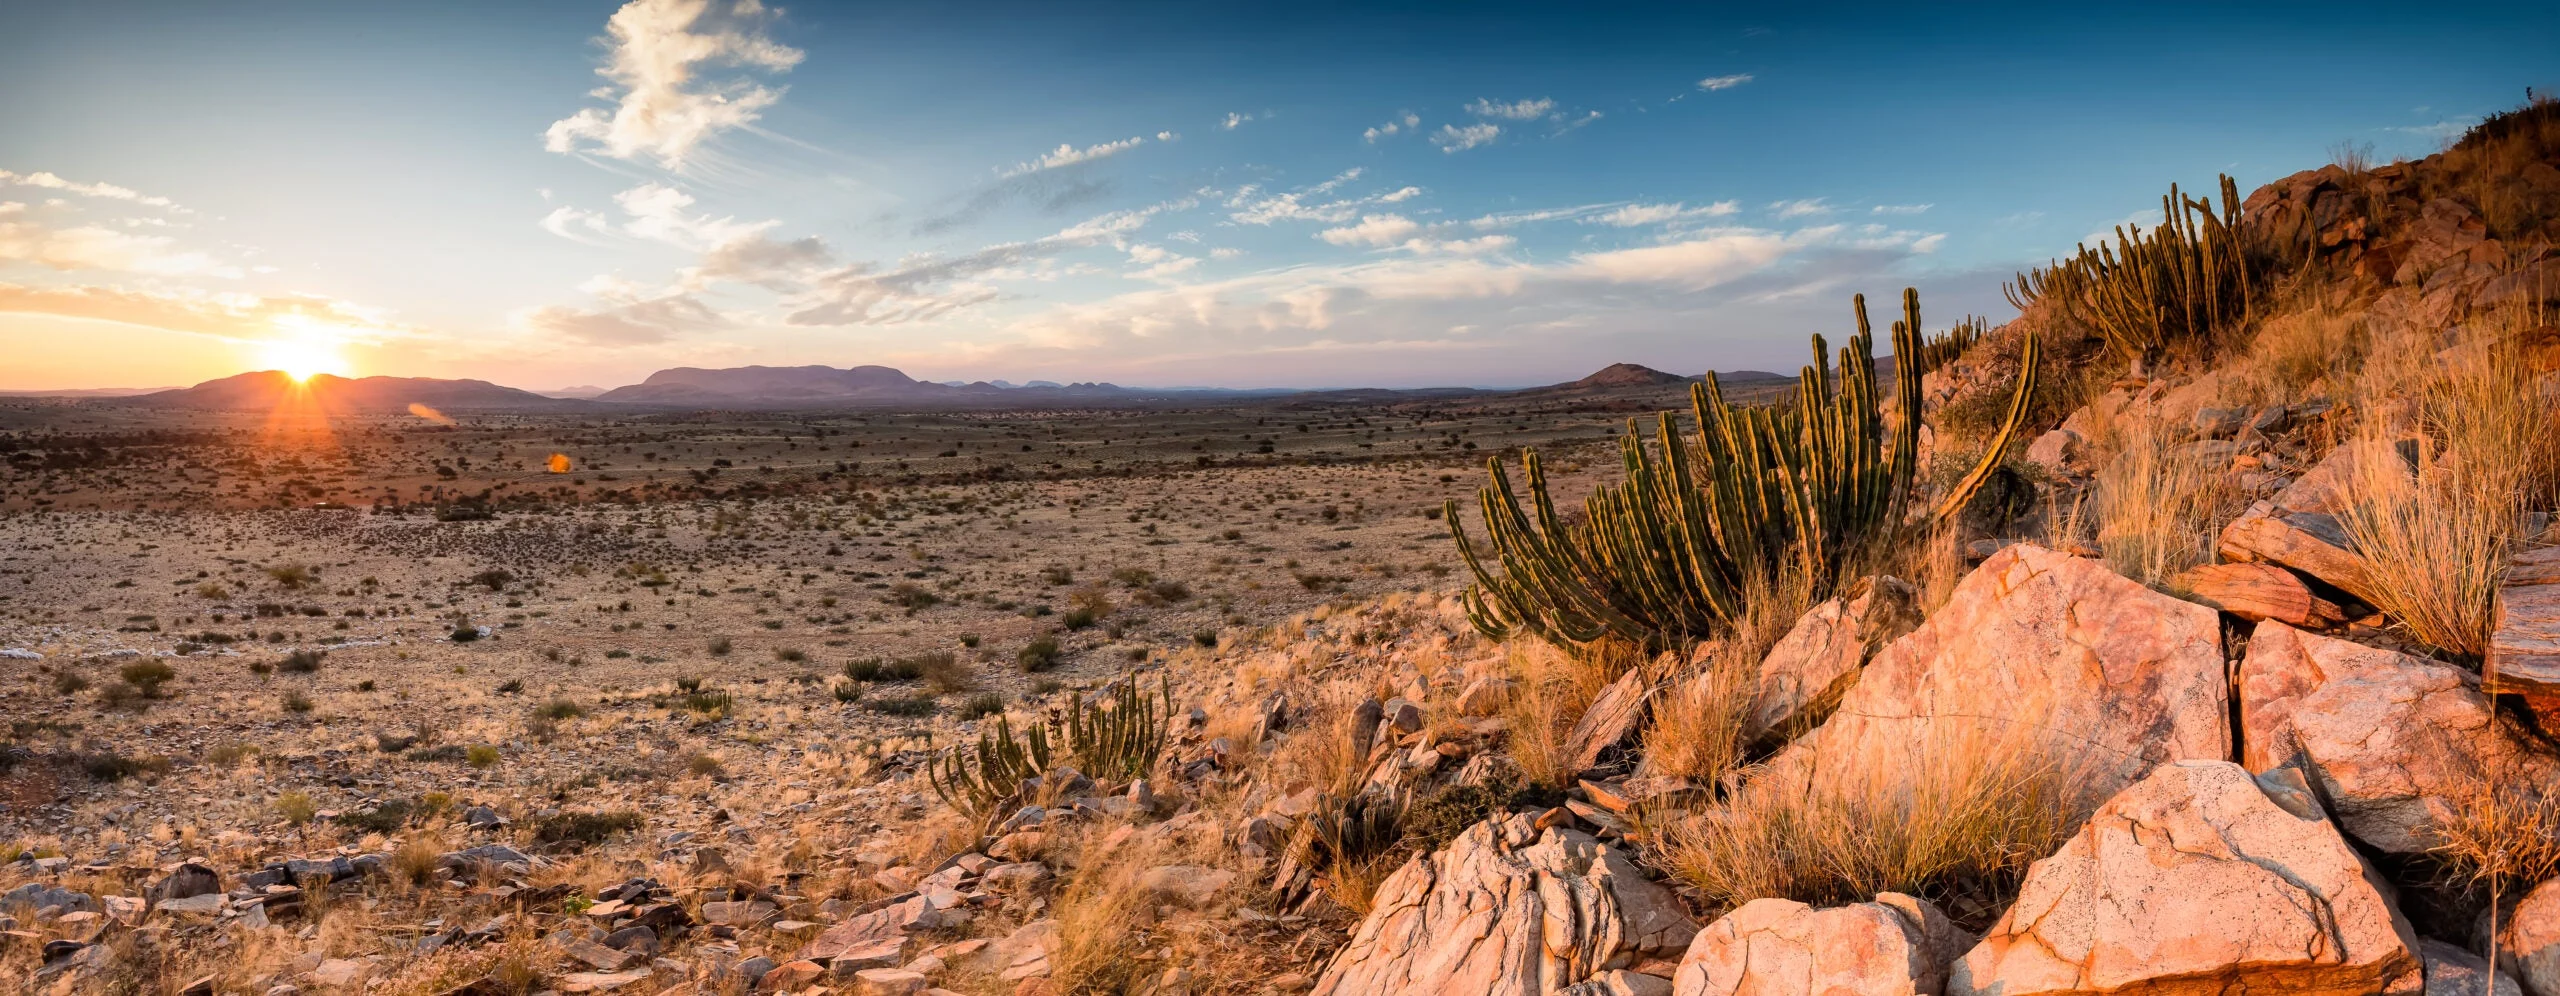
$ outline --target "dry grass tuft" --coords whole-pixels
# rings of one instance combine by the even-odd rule
[[[1742,756],[1750,703],[1757,679],[1756,658],[1718,648],[1711,651],[1707,664],[1694,673],[1678,680],[1656,701],[1643,736],[1645,774],[1682,778],[1700,784],[1714,784],[1730,771]]]
[[[2124,576],[2159,590],[2170,590],[2175,575],[2214,559],[2216,527],[2234,512],[2241,496],[2231,487],[2220,466],[2211,464],[2180,443],[2167,427],[2152,419],[2125,419],[2117,426],[2123,446],[2112,458],[2101,460],[2096,479],[2097,544],[2109,566]]]
[[[2501,790],[2484,782],[2472,793],[2456,799],[2449,815],[2431,828],[2437,842],[2431,850],[2458,879],[2470,885],[2497,887],[2528,887],[2560,876],[2560,794],[2541,791],[2538,787],[2508,786]]]
[[[1957,915],[2004,906],[2031,862],[2052,852],[2080,826],[2097,801],[2088,797],[2085,757],[2039,726],[1936,720],[1908,764],[1862,764],[1823,774],[1801,791],[1749,784],[1723,808],[1696,813],[1664,825],[1654,858],[1718,910],[1730,909],[1756,898],[1782,897],[1819,905],[1863,901],[1884,890],[1910,893],[1948,904]]]
[[[2533,375],[2503,351],[2482,344],[2456,350],[2458,359],[2438,365],[2414,387],[2414,423],[2422,437],[2415,472],[2400,455],[2389,423],[2369,420],[2359,435],[2357,473],[2338,520],[2365,560],[2368,583],[2384,610],[2420,640],[2454,654],[2475,659],[2485,654],[2494,625],[2495,592],[2509,555],[2522,540],[2528,511],[2552,508],[2560,476],[2560,400],[2542,391]]]
[[[1629,670],[1647,664],[1646,654],[1632,645],[1604,643],[1569,651],[1535,641],[1515,641],[1505,647],[1506,662],[1518,686],[1503,712],[1508,721],[1509,753],[1529,785],[1562,789],[1576,774],[1571,758],[1570,730],[1604,688]]]

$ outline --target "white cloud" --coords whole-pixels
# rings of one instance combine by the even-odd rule
[[[1756,76],[1746,73],[1708,77],[1697,82],[1697,86],[1701,91],[1719,91],[1734,88],[1753,81]]]
[[[1704,217],[1720,217],[1732,215],[1739,210],[1738,201],[1722,201],[1691,208],[1680,202],[1665,204],[1628,204],[1587,219],[1591,223],[1622,227],[1635,227],[1673,222]]]
[[[1246,255],[1246,251],[1239,248],[1227,247],[1219,247],[1209,250],[1210,258],[1216,260],[1228,260],[1238,258]]]
[[[704,79],[703,70],[723,66],[783,73],[799,63],[804,53],[766,38],[758,22],[765,11],[756,0],[738,0],[723,9],[713,0],[630,0],[607,21],[612,53],[598,72],[612,82],[591,95],[614,102],[613,109],[587,108],[553,123],[545,133],[546,149],[560,153],[594,151],[620,159],[652,158],[665,167],[678,168],[702,142],[722,132],[748,126],[781,97],[782,91],[743,77]]]
[[[92,197],[124,201],[183,212],[187,210],[165,197],[145,195],[131,189],[103,182],[85,183],[67,180],[49,171],[20,174],[6,170],[0,170],[0,184],[18,185],[57,190]]]
[[[1124,140],[1103,143],[1080,149],[1064,143],[1036,160],[1019,164],[1002,172],[1002,176],[1011,177],[1113,156],[1143,144],[1147,140],[1140,136],[1133,136]],[[1160,141],[1164,139],[1170,132],[1160,133]]]
[[[1517,241],[1513,236],[1495,234],[1469,239],[1445,240],[1422,238],[1409,240],[1397,247],[1419,256],[1436,254],[1447,255],[1475,255],[1499,252],[1513,247]]]
[[[1360,176],[1364,170],[1355,167],[1316,185],[1284,193],[1269,193],[1252,184],[1241,187],[1224,205],[1232,210],[1230,219],[1241,224],[1266,225],[1285,220],[1313,221],[1331,224],[1345,223],[1355,217],[1361,207],[1372,204],[1397,202],[1418,195],[1419,191],[1409,187],[1366,197],[1325,200],[1337,189]]]
[[[1521,121],[1533,120],[1546,116],[1554,110],[1555,102],[1549,98],[1527,99],[1507,103],[1480,98],[1464,106],[1465,110],[1480,117],[1490,117]]]
[[[61,271],[101,270],[167,277],[181,276],[242,277],[245,271],[203,252],[180,248],[172,236],[145,235],[94,225],[55,227],[35,220],[0,220],[0,262],[25,262]],[[0,218],[26,218],[23,204],[18,209],[0,213]]]
[[[1355,225],[1324,230],[1317,235],[1322,240],[1335,245],[1384,247],[1400,243],[1419,232],[1421,226],[1401,214],[1367,214]]]
[[[1500,126],[1487,122],[1471,124],[1466,126],[1445,125],[1432,136],[1432,142],[1446,153],[1453,153],[1478,147],[1494,141],[1501,133]]]
[[[674,293],[652,297],[617,300],[595,310],[554,305],[525,309],[512,317],[517,328],[601,346],[630,346],[653,345],[689,334],[725,328],[731,323],[690,294]]]
[[[1172,142],[1178,140],[1180,137],[1179,133],[1169,130],[1162,130],[1155,134],[1156,140],[1160,142]]]
[[[1827,215],[1833,210],[1825,202],[1825,198],[1816,198],[1774,201],[1769,207],[1778,219],[1788,219],[1801,217]]]
[[[1878,215],[1915,215],[1927,212],[1934,205],[1929,203],[1904,205],[1889,205],[1881,204],[1871,207],[1871,213]]]
[[[1602,112],[1595,110],[1585,112],[1579,117],[1561,122],[1554,133],[1558,135],[1581,128],[1599,120],[1604,116]]]
[[[1363,134],[1366,141],[1373,143],[1383,138],[1418,129],[1421,120],[1418,115],[1408,110],[1380,125],[1366,129]]]
[[[1377,196],[1376,200],[1382,203],[1398,203],[1420,195],[1421,191],[1417,186],[1406,186]]]
[[[1218,126],[1223,130],[1234,130],[1245,124],[1255,120],[1255,115],[1230,112]]]
[[[546,231],[563,238],[587,244],[600,244],[594,236],[609,233],[614,230],[610,220],[602,213],[570,206],[561,206],[548,213],[538,224]]]
[[[666,184],[646,183],[615,194],[615,201],[630,218],[623,227],[630,235],[693,250],[704,250],[777,227],[779,221],[738,222],[728,217],[715,218],[687,212],[695,202],[692,196]]]

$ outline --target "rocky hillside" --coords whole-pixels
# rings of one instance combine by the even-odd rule
[[[1667,532],[1610,532],[1625,505],[1475,532],[1491,592],[1401,595],[1338,605],[927,743],[828,746],[704,787],[697,804],[616,815],[534,792],[454,812],[305,814],[204,839],[136,825],[105,853],[31,852],[6,868],[2,958],[35,991],[502,993],[524,992],[1602,994],[2465,993],[2560,996],[2560,435],[2560,271],[2560,107],[2545,102],[2490,120],[2444,153],[2413,164],[2323,166],[2230,198],[2158,255],[2228,270],[2171,336],[2162,309],[2121,326],[2119,268],[2022,276],[2025,316],[1924,365],[1925,456],[1891,458],[1927,498],[1865,535],[1801,538],[1703,614],[1678,615],[1680,591],[1630,595],[1611,574],[1669,558]],[[1629,556],[1577,560],[1577,544],[1606,542]]]

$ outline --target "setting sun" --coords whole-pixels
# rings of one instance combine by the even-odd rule
[[[267,368],[282,371],[298,382],[306,382],[314,375],[323,373],[340,374],[344,373],[344,362],[334,342],[314,337],[272,340],[261,348],[261,364]]]

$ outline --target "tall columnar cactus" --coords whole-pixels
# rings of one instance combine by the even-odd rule
[[[2162,201],[2164,224],[2146,234],[2139,226],[2118,226],[2114,242],[2080,246],[2074,257],[2022,274],[2005,289],[2010,301],[2023,310],[2038,300],[2052,300],[2064,315],[2102,334],[2115,352],[2138,364],[2147,364],[2172,347],[2203,341],[2213,331],[2245,320],[2254,310],[2254,283],[2260,269],[2240,222],[2240,202],[2235,182],[2227,175],[2220,178],[2221,205],[2218,213],[2211,198],[2186,198],[2174,184]]]
[[[1697,436],[1683,439],[1675,413],[1664,412],[1649,443],[1632,419],[1619,444],[1627,479],[1590,496],[1582,520],[1569,524],[1558,514],[1536,451],[1521,456],[1530,499],[1525,510],[1498,458],[1488,461],[1493,483],[1479,494],[1495,573],[1459,523],[1455,501],[1444,509],[1462,556],[1476,580],[1464,600],[1474,625],[1496,639],[1520,632],[1564,645],[1615,637],[1661,648],[1730,631],[1745,617],[1747,592],[1784,569],[1797,570],[1817,592],[1827,592],[1856,548],[1901,533],[1917,471],[1922,355],[1918,294],[1904,291],[1904,319],[1893,324],[1895,417],[1885,419],[1863,295],[1854,302],[1858,332],[1840,353],[1836,380],[1822,336],[1812,337],[1814,363],[1802,371],[1792,407],[1736,407],[1726,402],[1712,374],[1691,389]],[[1940,516],[1961,507],[1997,464],[2024,415],[2039,367],[2036,337],[2027,336],[2017,394],[1997,445],[1940,507]]]
[[[998,715],[992,729],[983,731],[973,751],[965,748],[927,754],[924,767],[929,784],[946,803],[971,815],[983,814],[995,804],[1014,795],[1023,780],[1050,771],[1050,745],[1044,725],[1032,725],[1025,738],[1017,739],[1007,717]]]
[[[1115,688],[1111,707],[1085,706],[1082,696],[1070,697],[1062,728],[1069,751],[1080,771],[1106,778],[1139,778],[1152,771],[1167,739],[1171,707],[1169,678],[1163,678],[1158,694],[1151,699],[1133,675]]]

